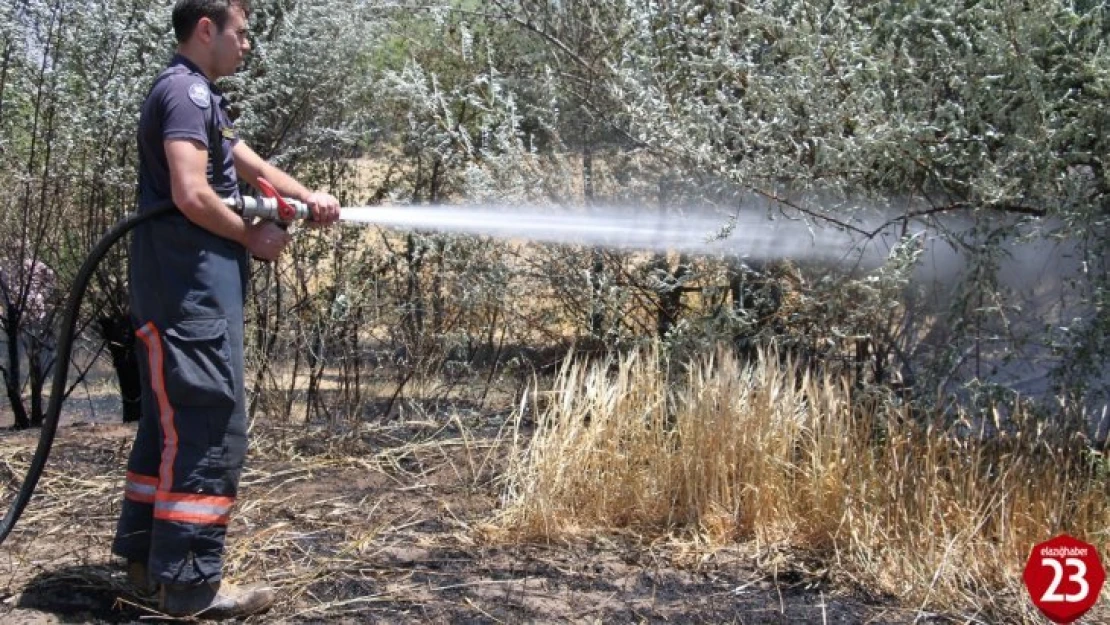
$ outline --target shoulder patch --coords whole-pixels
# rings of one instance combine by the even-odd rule
[[[208,88],[204,83],[197,82],[192,84],[188,88],[188,95],[191,101],[201,109],[206,109],[210,106],[211,100],[210,92]]]

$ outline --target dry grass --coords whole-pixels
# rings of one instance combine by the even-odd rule
[[[490,480],[493,441],[479,440],[457,415],[447,424],[411,421],[364,429],[364,437],[266,424],[255,432],[251,461],[241,483],[244,493],[234,515],[224,567],[229,578],[238,581],[266,580],[283,591],[278,608],[260,622],[332,618],[363,614],[373,604],[388,614],[403,614],[405,606],[438,601],[441,608],[473,612],[471,607],[451,607],[452,602],[464,600],[428,584],[406,559],[434,558],[435,551],[473,546],[471,519],[455,517],[448,504],[466,500],[458,494]],[[132,589],[109,554],[109,545],[118,511],[125,460],[134,429],[116,424],[66,430],[24,518],[0,555],[0,589],[9,599],[7,608],[26,608],[19,614],[90,609],[82,618],[91,621],[154,617],[158,614],[132,595]],[[25,474],[36,432],[20,433],[0,438],[0,474],[12,485]],[[58,587],[72,587],[89,596],[82,600],[57,599]],[[475,580],[453,585],[451,590],[487,583],[477,574]],[[15,618],[0,609],[0,622]]]
[[[1110,541],[1110,488],[1107,484],[1105,457],[1091,456],[1076,444],[1061,444],[1033,426],[987,440],[964,428],[925,425],[888,401],[855,401],[844,383],[831,377],[801,374],[777,357],[766,356],[746,368],[727,355],[708,358],[688,368],[672,386],[658,366],[658,356],[644,353],[593,365],[576,362],[565,365],[552,393],[536,393],[521,405],[502,523],[510,531],[533,538],[551,539],[585,530],[624,528],[652,538],[687,534],[712,546],[741,542],[791,547],[827,562],[832,573],[864,589],[892,594],[923,613],[952,610],[1008,621],[1037,619],[1021,583],[1021,571],[1032,545],[1064,530],[1097,544],[1104,554]],[[535,436],[526,440],[520,423],[534,414]],[[1107,613],[1106,590],[1099,614]]]
[[[616,621],[635,613],[715,623],[773,613],[780,622],[810,621],[826,607],[797,588],[834,593],[827,607],[859,623],[881,608],[887,622],[987,622],[1041,622],[1027,600],[1019,575],[1031,544],[1065,530],[1107,549],[1110,508],[1106,481],[1078,451],[1033,428],[985,443],[951,428],[922,426],[888,401],[863,402],[834,378],[802,375],[774,356],[746,368],[724,355],[710,358],[669,377],[659,372],[657,354],[643,353],[593,365],[568,359],[550,392],[533,392],[508,421],[479,412],[450,411],[345,430],[336,424],[314,427],[259,421],[229,544],[226,572],[235,580],[266,580],[282,588],[282,602],[269,618],[291,622],[376,616],[392,622],[527,621],[555,613],[573,622],[599,608]],[[97,618],[117,619],[112,603],[130,595],[122,573],[108,556],[132,427],[97,425],[65,429],[39,491],[0,559],[12,604],[28,612],[57,610],[59,589],[77,585],[100,603]],[[11,488],[27,468],[35,433],[10,433],[0,439],[0,471]],[[1088,622],[1107,622],[1109,602],[1105,595]],[[123,612],[138,618],[149,613],[133,606]]]

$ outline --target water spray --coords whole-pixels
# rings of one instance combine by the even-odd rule
[[[675,251],[710,256],[722,256],[761,260],[781,259],[816,260],[835,263],[851,256],[854,261],[876,266],[886,257],[886,250],[859,247],[861,237],[844,229],[819,226],[808,220],[777,216],[757,205],[746,206],[744,211],[723,212],[692,208],[666,212],[629,206],[572,210],[552,207],[489,204],[481,205],[394,206],[343,207],[339,220],[382,227],[490,237],[497,239],[627,250],[666,252]]]

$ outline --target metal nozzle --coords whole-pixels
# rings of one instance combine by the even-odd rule
[[[285,223],[290,223],[280,217],[278,202],[276,198],[247,196],[236,198],[224,198],[224,204],[234,211],[241,214],[245,218],[258,218]],[[285,202],[294,208],[295,215],[293,220],[306,220],[311,219],[311,213],[306,203],[285,197]]]

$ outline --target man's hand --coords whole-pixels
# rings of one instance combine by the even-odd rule
[[[257,187],[257,178],[266,178],[281,195],[303,200],[310,210],[312,219],[307,221],[308,226],[324,226],[332,224],[339,219],[339,201],[330,194],[318,191],[311,192],[293,178],[276,167],[266,162],[243,141],[239,140],[232,150],[236,171],[240,178]]]
[[[325,226],[334,223],[339,219],[340,211],[340,206],[338,200],[330,194],[322,192],[316,191],[310,194],[306,200],[308,206],[313,216],[308,225]]]
[[[259,223],[248,226],[245,239],[244,245],[253,257],[266,261],[275,261],[290,240],[290,235],[284,230],[273,222],[269,221],[264,221]]]

